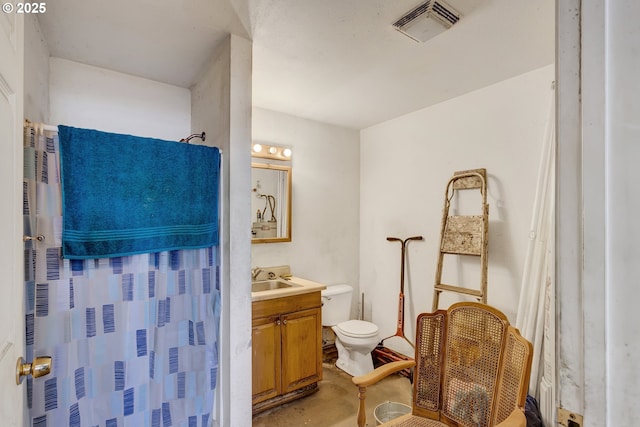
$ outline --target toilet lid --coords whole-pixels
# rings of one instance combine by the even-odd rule
[[[348,336],[355,337],[368,337],[376,335],[378,332],[378,327],[374,324],[370,322],[359,320],[347,320],[349,321],[342,322],[337,325],[337,328],[343,333]]]

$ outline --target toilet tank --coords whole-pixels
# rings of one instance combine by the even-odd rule
[[[325,289],[321,291],[322,301],[322,326],[334,326],[341,322],[349,320],[351,308],[351,301],[353,293],[353,289],[351,286],[344,284],[329,286]]]

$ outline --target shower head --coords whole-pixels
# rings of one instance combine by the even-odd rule
[[[200,138],[204,143],[206,135],[206,134],[204,131],[200,134],[196,134],[198,133],[192,134],[190,135],[186,138],[181,139],[180,142],[185,142],[189,143],[190,140],[194,138]]]

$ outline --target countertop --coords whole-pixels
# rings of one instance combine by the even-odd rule
[[[290,276],[286,281],[299,286],[294,286],[286,288],[275,289],[251,293],[252,298],[252,302],[261,301],[288,296],[299,295],[314,292],[318,292],[326,288],[326,285],[320,283],[294,276]]]

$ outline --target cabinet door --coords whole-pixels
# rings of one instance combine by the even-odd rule
[[[282,392],[286,393],[322,380],[322,356],[321,333],[321,309],[311,309],[288,314],[282,316]]]
[[[257,319],[253,320],[252,335],[252,403],[255,404],[276,396],[281,393],[281,347],[280,343],[281,339],[280,326],[281,321],[279,316]]]

